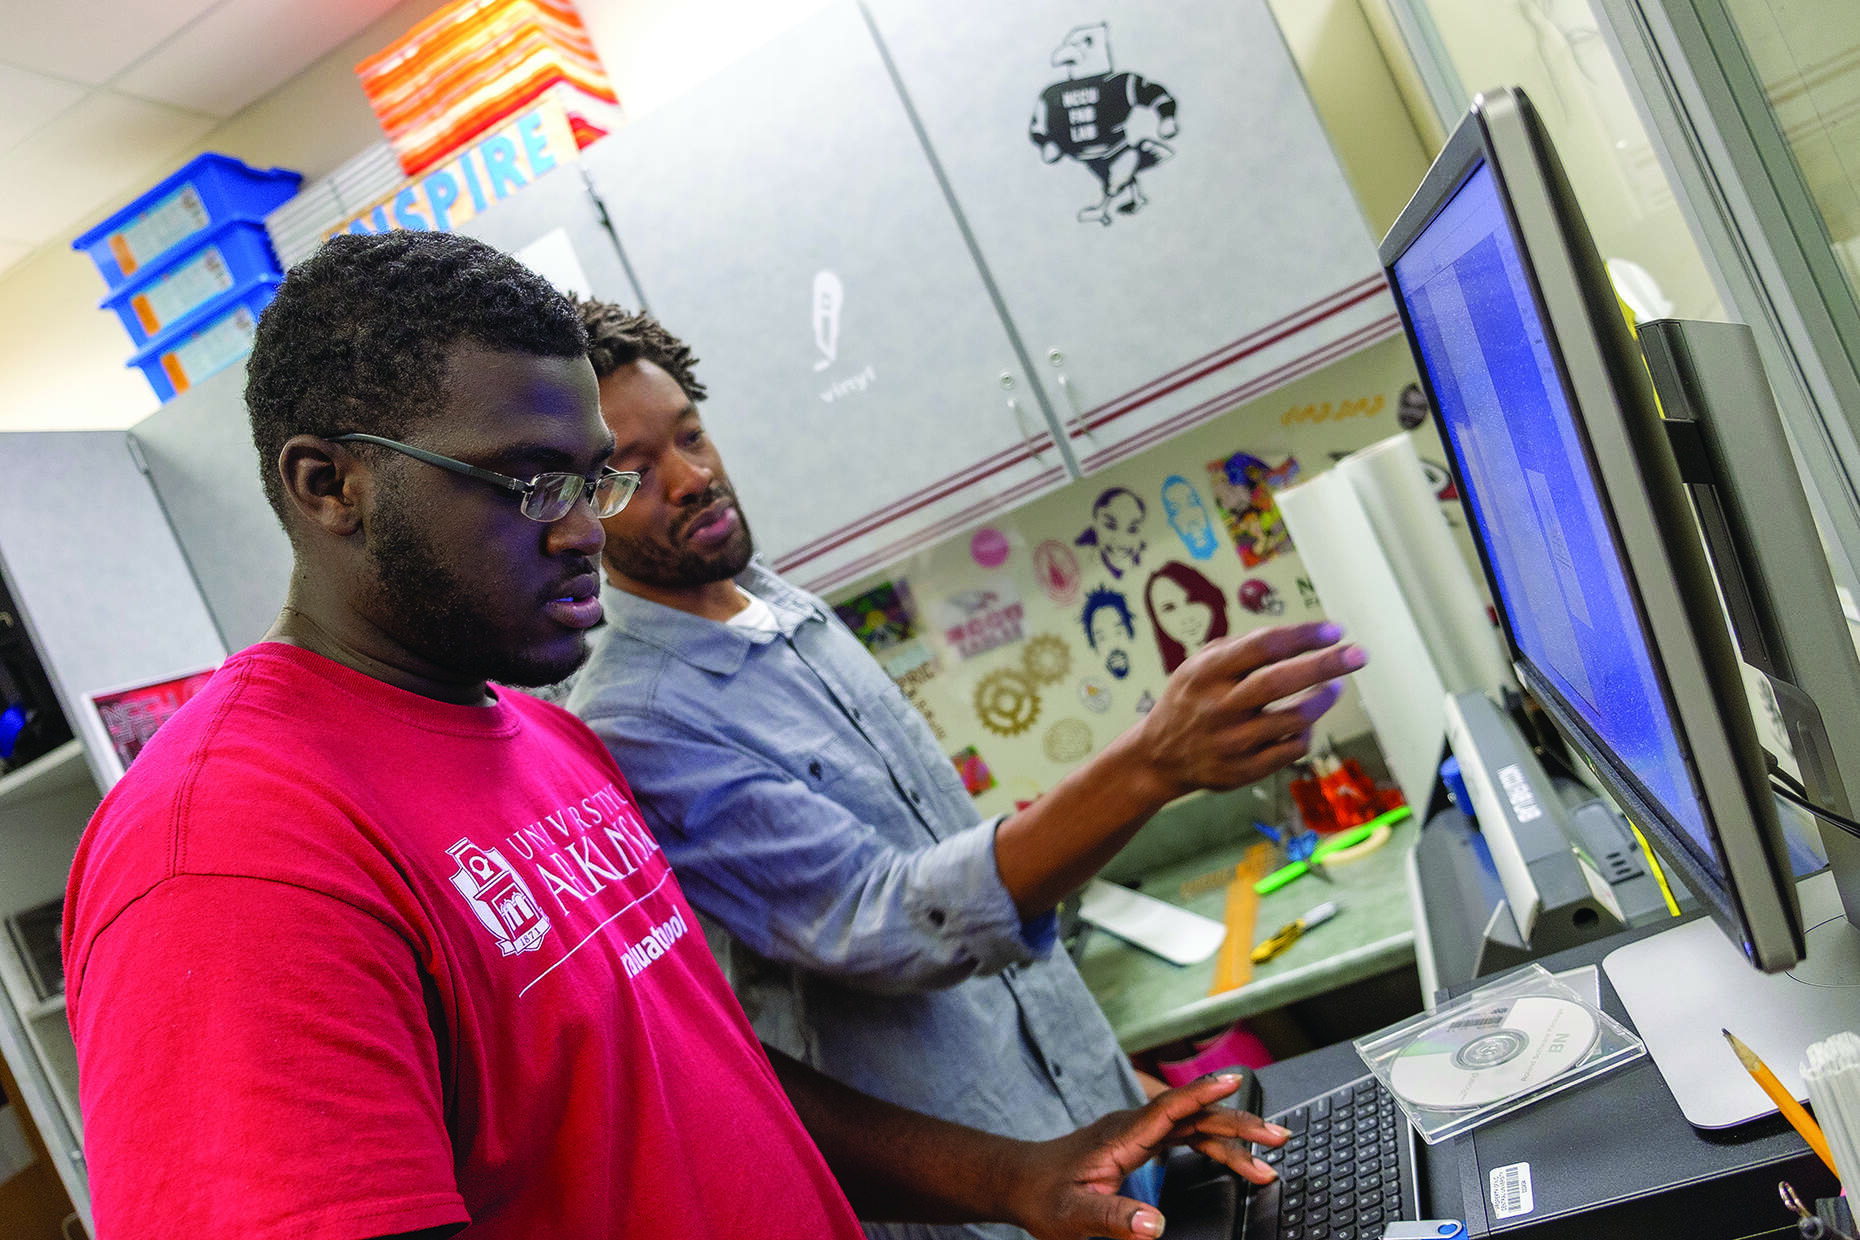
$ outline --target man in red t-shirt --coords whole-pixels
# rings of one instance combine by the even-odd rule
[[[234,655],[150,743],[100,807],[77,853],[66,903],[65,953],[93,1202],[101,1238],[297,1237],[472,1236],[858,1238],[854,1207],[869,1218],[1004,1219],[1043,1236],[1155,1236],[1161,1216],[1114,1191],[1174,1130],[1254,1180],[1271,1176],[1242,1143],[1284,1137],[1255,1118],[1211,1106],[1236,1082],[1205,1082],[1051,1143],[1013,1142],[890,1107],[762,1051],[696,929],[694,917],[605,746],[562,710],[489,683],[548,684],[586,658],[585,631],[598,622],[599,518],[619,510],[639,480],[604,466],[612,449],[577,313],[540,278],[482,244],[446,234],[341,235],[292,272],[260,322],[246,387],[264,486],[294,546],[290,597],[265,641]]]

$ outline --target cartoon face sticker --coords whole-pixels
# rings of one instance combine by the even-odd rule
[[[1284,612],[1284,603],[1273,586],[1258,578],[1248,578],[1241,586],[1239,592],[1239,602],[1244,609],[1254,614],[1277,616]]]
[[[1199,561],[1211,558],[1218,546],[1212,520],[1198,493],[1188,479],[1180,475],[1172,475],[1163,483],[1162,496],[1165,513],[1171,525],[1191,556]]]
[[[1398,423],[1403,430],[1413,430],[1422,424],[1427,418],[1430,412],[1430,404],[1424,391],[1418,382],[1409,382],[1402,390],[1398,398],[1396,415]]]
[[[1128,603],[1123,594],[1105,587],[1093,589],[1088,595],[1081,616],[1081,622],[1092,650],[1105,655],[1107,670],[1119,680],[1129,673],[1129,659],[1122,647],[1125,642],[1134,639],[1134,623]]]
[[[1187,565],[1172,561],[1165,564],[1150,578],[1145,590],[1145,601],[1162,657],[1165,672],[1173,672],[1190,655],[1210,641],[1226,635],[1229,629],[1226,601],[1220,589],[1198,571]]]
[[[1134,623],[1128,603],[1123,594],[1105,587],[1092,589],[1087,596],[1081,616],[1081,622],[1091,647],[1095,652],[1108,649],[1134,637]]]
[[[1138,566],[1146,544],[1142,535],[1142,527],[1146,514],[1146,504],[1128,488],[1108,488],[1094,502],[1090,526],[1074,540],[1077,545],[1095,547],[1102,563],[1114,578],[1121,578],[1125,572]]]

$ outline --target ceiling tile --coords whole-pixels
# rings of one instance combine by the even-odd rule
[[[127,202],[177,167],[184,152],[214,125],[213,119],[105,91],[96,91],[21,142],[6,156],[9,192],[0,196],[0,238],[41,242],[87,227]]]
[[[102,85],[182,29],[190,21],[215,6],[221,0],[0,0],[0,29],[6,32],[0,47],[0,58],[16,66],[91,85]]]
[[[299,73],[395,7],[398,0],[326,0],[308,4],[300,0],[227,0],[111,83],[114,89],[201,113],[227,118]]]
[[[0,152],[10,148],[31,132],[80,100],[86,92],[82,86],[0,63]]]

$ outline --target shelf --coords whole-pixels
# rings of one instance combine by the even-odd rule
[[[79,780],[91,782],[83,744],[80,740],[72,739],[24,766],[0,776],[0,804],[28,799],[69,788]]]

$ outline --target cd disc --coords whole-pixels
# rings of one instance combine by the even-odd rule
[[[1597,1038],[1600,1026],[1592,1014],[1580,1004],[1549,996],[1527,996],[1474,1009],[1423,1031],[1395,1057],[1390,1069],[1389,1086],[1412,1105],[1450,1110],[1487,1106],[1539,1087],[1583,1062]]]

